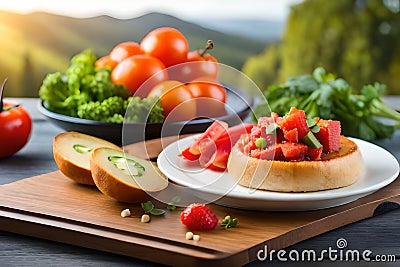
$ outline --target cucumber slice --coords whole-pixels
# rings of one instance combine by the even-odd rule
[[[322,145],[319,141],[315,136],[312,131],[309,131],[307,134],[302,140],[306,145],[312,148],[318,148],[322,147]]]

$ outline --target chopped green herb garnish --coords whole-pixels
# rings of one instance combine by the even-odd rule
[[[309,131],[306,135],[302,140],[306,145],[312,148],[320,148],[322,145],[315,136],[312,131]]]
[[[180,196],[176,196],[167,204],[167,208],[171,211],[175,210],[177,207],[176,208],[175,204],[180,202],[181,201],[181,197]]]
[[[318,133],[320,130],[320,126],[318,125],[316,125],[312,127],[311,130],[313,133]]]
[[[177,208],[174,204],[170,202],[170,203],[167,204],[167,206],[168,210],[173,211]]]
[[[265,148],[267,145],[266,139],[262,137],[261,137],[257,139],[256,138],[255,144],[257,148]]]
[[[221,224],[222,227],[225,227],[225,229],[236,227],[238,223],[238,219],[237,218],[231,219],[231,217],[230,216],[226,216],[223,220]]]
[[[143,210],[145,213],[149,213],[153,215],[163,215],[165,212],[165,210],[161,209],[155,208],[154,204],[150,201],[148,201],[144,203],[141,203],[141,206]]]
[[[315,119],[311,118],[307,118],[307,125],[310,129],[311,128],[317,124],[317,121]]]

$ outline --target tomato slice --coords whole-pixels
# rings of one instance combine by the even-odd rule
[[[206,139],[209,139],[213,141],[217,140],[222,134],[226,133],[228,126],[229,125],[225,122],[216,120],[210,125],[204,133],[199,136],[192,145],[181,152],[181,155],[187,159],[192,161],[195,160],[199,159],[200,155],[200,151],[199,146],[200,142],[201,142]]]
[[[201,167],[206,168],[211,164],[212,164],[216,156],[217,149],[216,145],[214,141],[208,138],[202,140],[199,144],[199,146],[200,156],[198,160]]]
[[[188,147],[182,151],[181,152],[180,156],[182,156],[186,159],[190,161],[194,161],[198,159],[200,155],[199,154],[195,154],[191,152],[190,151],[190,147]]]
[[[217,150],[213,162],[209,164],[208,168],[213,170],[222,172],[226,170],[229,156],[232,148],[236,143],[240,139],[241,135],[250,133],[254,126],[253,124],[242,124],[229,128],[227,133],[219,138],[216,142]]]
[[[227,131],[216,140],[216,143],[217,147],[220,143],[224,143],[230,140],[231,145],[233,146],[239,139],[242,134],[246,134],[250,133],[252,129],[255,125],[253,124],[241,124],[234,126],[230,127]]]
[[[222,172],[226,170],[227,166],[228,159],[230,154],[230,151],[223,151],[217,150],[217,152],[213,161],[212,164],[209,165],[208,168],[215,171],[219,171]]]
[[[246,134],[250,133],[254,125],[252,124],[241,124],[228,128],[227,131],[214,141],[202,142],[201,147],[200,166],[209,168],[215,170],[220,171],[224,171],[227,166],[227,162],[232,148],[236,143],[239,139],[242,134]]]
[[[242,134],[249,134],[255,125],[251,124],[241,124],[228,128],[227,122],[215,121],[192,145],[181,152],[181,155],[188,160],[193,161],[198,160],[200,166],[202,167],[211,169],[215,171],[226,171],[228,159],[232,148],[239,139]]]

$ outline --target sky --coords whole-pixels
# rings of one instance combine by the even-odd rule
[[[42,11],[75,17],[91,17],[99,15],[107,15],[122,19],[126,19],[136,17],[154,11],[161,12],[173,15],[183,19],[198,19],[206,16],[213,19],[220,18],[224,19],[228,18],[241,19],[248,18],[270,20],[285,20],[289,12],[289,6],[301,2],[301,0],[178,0],[76,0],[0,0],[0,10],[4,10],[22,13],[29,13],[35,11]]]

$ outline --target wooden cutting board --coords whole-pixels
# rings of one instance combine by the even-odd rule
[[[134,257],[165,264],[179,266],[201,266],[205,264],[238,266],[257,260],[257,252],[267,245],[269,250],[277,250],[350,223],[370,217],[377,213],[388,203],[400,203],[400,179],[373,194],[346,205],[317,211],[297,212],[258,212],[233,209],[215,205],[210,205],[220,219],[228,214],[239,219],[238,227],[229,229],[219,228],[212,231],[197,232],[202,238],[197,242],[185,239],[186,228],[181,224],[179,219],[181,208],[161,216],[153,216],[150,223],[140,223],[142,212],[138,205],[119,203],[103,195],[94,187],[78,185],[66,178],[60,171],[29,178],[0,186],[0,229],[21,234]],[[145,143],[134,144],[127,147],[128,152],[146,158],[155,158],[162,149],[161,140],[152,140]],[[132,217],[122,218],[119,213],[126,208],[130,208],[133,213]],[[163,138],[163,145],[175,141],[177,137]]]

